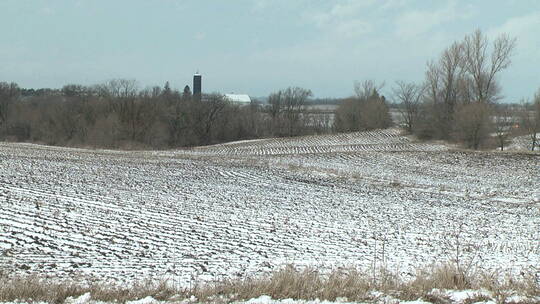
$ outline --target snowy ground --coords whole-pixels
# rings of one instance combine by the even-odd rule
[[[449,151],[444,145],[412,142],[394,130],[350,134],[250,141],[177,151],[143,152],[99,151],[2,143],[0,149],[0,263],[21,273],[36,273],[56,277],[88,277],[129,282],[149,277],[167,277],[179,284],[188,284],[194,280],[209,280],[263,273],[289,263],[301,266],[314,265],[324,269],[355,265],[366,270],[384,265],[406,275],[418,267],[453,259],[458,237],[462,261],[473,261],[486,268],[512,271],[537,270],[540,262],[540,158],[524,154]]]
[[[532,149],[532,140],[531,135],[523,135],[521,136],[515,137],[511,139],[509,144],[507,148],[507,150],[514,151],[531,151]],[[540,151],[540,148],[537,143],[537,145],[535,145],[535,151]],[[540,134],[538,134],[538,138],[540,138]]]

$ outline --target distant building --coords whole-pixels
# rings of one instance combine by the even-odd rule
[[[193,77],[193,95],[196,96],[200,96],[202,92],[202,75],[197,72]]]
[[[251,99],[248,95],[244,94],[225,94],[224,96],[226,100],[231,101],[229,102],[241,105],[248,105],[252,103]]]
[[[202,95],[202,75],[198,72],[193,75],[193,92],[192,92],[194,100],[205,101],[205,99]],[[250,97],[246,94],[234,94],[225,94],[224,99],[234,104],[243,105],[249,105],[252,101]],[[189,94],[189,86],[184,87],[184,94],[185,96]]]

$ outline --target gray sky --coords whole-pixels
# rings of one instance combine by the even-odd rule
[[[173,87],[182,89],[185,84],[191,85],[192,74],[198,70],[203,74],[203,91],[247,93],[253,96],[264,96],[273,91],[290,86],[299,86],[313,90],[316,97],[342,97],[352,95],[353,81],[369,79],[387,82],[383,92],[387,95],[396,80],[421,81],[424,76],[426,61],[437,58],[444,48],[479,28],[491,37],[504,32],[519,39],[512,66],[500,76],[506,102],[532,96],[540,86],[540,0],[476,1],[352,0],[222,0],[0,0],[0,81],[14,81],[23,87],[59,87],[69,83],[91,85],[114,78],[136,78],[142,86],[163,85],[168,79]]]

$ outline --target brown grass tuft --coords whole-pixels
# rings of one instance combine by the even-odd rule
[[[77,297],[85,293],[85,289],[73,282],[53,282],[50,280],[39,278],[35,276],[29,276],[25,277],[18,277],[10,279],[6,278],[0,278],[0,301],[4,302],[19,301],[29,302],[36,301],[41,301],[51,303],[63,303],[67,297],[73,296]]]
[[[491,298],[482,293],[473,296],[464,302],[469,303],[491,300],[503,303],[511,296],[517,294],[531,298],[540,296],[540,287],[534,273],[527,275],[523,274],[518,277],[504,276],[497,272],[490,273],[478,271],[463,274],[454,264],[443,264],[419,270],[413,279],[403,279],[397,274],[384,270],[374,273],[366,273],[353,268],[339,269],[327,274],[321,274],[315,267],[297,271],[293,266],[288,266],[268,276],[248,278],[237,280],[227,280],[210,284],[196,284],[190,289],[173,288],[167,281],[158,282],[146,281],[127,287],[101,283],[83,285],[73,281],[57,281],[31,276],[9,278],[0,276],[0,302],[11,302],[15,301],[32,302],[62,303],[69,297],[78,297],[89,292],[92,299],[105,302],[123,302],[150,297],[163,301],[176,301],[194,297],[203,302],[224,303],[239,300],[245,300],[267,295],[275,299],[297,299],[312,300],[316,299],[334,301],[338,298],[346,298],[350,301],[377,301],[381,295],[403,300],[413,300],[422,299],[429,302],[445,304],[453,301],[440,290],[485,290],[491,293]]]

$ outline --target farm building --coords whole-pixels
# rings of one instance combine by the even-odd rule
[[[247,105],[251,104],[251,99],[248,95],[244,94],[225,94],[224,96],[226,100],[227,100],[233,103],[241,105]]]

